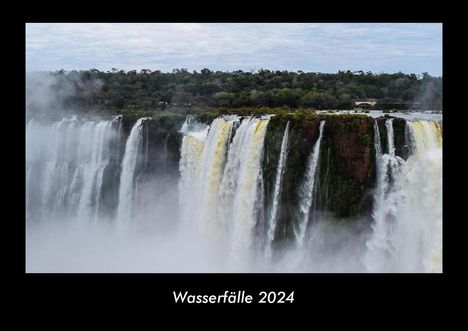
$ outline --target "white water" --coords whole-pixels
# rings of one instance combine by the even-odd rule
[[[392,236],[395,226],[393,219],[398,207],[389,197],[392,191],[397,190],[395,181],[393,179],[399,174],[400,166],[404,161],[402,159],[395,156],[393,128],[393,119],[388,119],[385,123],[387,134],[387,149],[386,154],[382,152],[378,125],[375,122],[374,129],[374,144],[376,147],[376,157],[377,183],[376,192],[374,195],[374,206],[373,217],[375,221],[373,225],[373,237],[367,244],[369,251],[367,258],[367,262],[368,268],[372,271],[377,271],[384,270],[388,265],[386,259],[386,255],[394,251]]]
[[[192,123],[192,132],[184,125],[181,131],[186,133],[182,141],[180,166],[181,180],[179,185],[181,206],[184,223],[196,230],[202,232],[208,237],[216,238],[221,230],[217,213],[217,206],[220,182],[225,161],[228,141],[231,129],[234,121],[222,118],[218,118],[213,121],[209,128],[200,124]]]
[[[278,163],[275,181],[272,206],[270,214],[268,221],[268,238],[271,245],[272,240],[273,241],[276,228],[277,215],[278,209],[279,199],[281,191],[282,185],[282,181],[284,173],[284,169],[286,162],[288,149],[289,135],[289,121],[288,121],[285,128],[281,145],[281,149]]]
[[[263,145],[268,119],[227,117],[215,119],[209,129],[207,136],[203,135],[204,130],[202,126],[196,125],[193,132],[188,132],[185,125],[182,131],[187,131],[182,141],[180,168],[181,173],[180,192],[184,222],[191,222],[196,232],[202,233],[204,237],[218,247],[223,247],[228,251],[229,263],[232,268],[238,268],[238,262],[245,261],[245,257],[250,254],[254,238],[254,230],[257,220],[259,183],[261,176],[261,162],[263,155]],[[234,127],[240,120],[240,125],[236,130],[231,143],[229,143]]]
[[[377,163],[381,161],[380,160],[382,152],[381,143],[380,134],[378,126],[377,121],[374,121],[374,146],[376,154],[375,153],[375,158]]]
[[[320,121],[319,135],[308,160],[305,176],[300,188],[300,195],[299,206],[300,216],[298,229],[295,229],[296,240],[299,246],[303,245],[307,227],[309,220],[310,211],[313,201],[313,195],[315,187],[316,172],[318,163],[319,162],[320,148],[325,121]]]
[[[394,155],[392,121],[387,119],[387,125],[389,144],[389,150],[385,153],[380,155],[377,178],[377,188],[375,196],[373,233],[367,244],[368,249],[365,259],[367,270],[373,272],[441,272],[442,268],[442,186],[442,151],[440,126],[437,122],[419,121],[409,122],[409,128],[415,142],[414,153],[405,161]]]
[[[95,143],[91,143],[93,147],[89,156],[81,156],[81,153],[86,153],[87,146],[79,146],[79,158],[81,159],[89,157],[89,161],[83,168],[83,186],[81,196],[79,203],[78,216],[80,219],[92,216],[89,213],[93,204],[96,205],[95,213],[98,211],[100,194],[96,194],[93,192],[100,192],[102,183],[103,172],[108,163],[106,157],[109,153],[104,153],[107,146],[104,142],[106,139],[110,131],[112,123],[108,122],[99,122],[95,124],[84,125],[82,134]]]
[[[218,199],[223,170],[226,158],[226,153],[228,146],[228,141],[233,122],[219,117],[212,122],[208,135],[204,143],[204,152],[201,161],[201,167],[199,171],[200,176],[199,187],[200,194],[201,220],[204,232],[206,236],[212,239],[219,238],[222,232],[221,223],[222,220],[218,217]]]
[[[228,169],[233,162],[238,166],[237,171],[224,174],[227,176],[237,175],[237,185],[230,208],[232,209],[231,218],[227,220],[231,227],[231,253],[235,263],[245,263],[252,253],[252,249],[254,238],[254,228],[257,222],[257,214],[259,203],[258,193],[260,181],[262,177],[261,170],[261,164],[263,157],[263,146],[268,120],[262,119],[251,119],[248,123],[248,127],[246,131],[242,136],[245,143],[244,148],[247,148],[243,153],[235,154],[230,153],[228,159]],[[234,137],[234,141],[239,133],[239,130]]]
[[[34,192],[34,197],[29,193],[28,206],[31,213],[31,218],[43,218],[56,215],[73,216],[80,220],[96,218],[99,208],[101,188],[104,171],[109,162],[110,152],[110,146],[116,137],[114,124],[119,118],[109,121],[80,121],[75,117],[70,117],[50,125],[42,124],[33,120],[28,123],[26,131],[26,138],[27,172],[29,176],[27,183],[30,193]]]
[[[137,164],[138,156],[141,149],[143,126],[143,122],[148,118],[140,118],[134,125],[127,140],[124,153],[121,172],[119,192],[118,208],[117,213],[117,218],[120,223],[125,222],[129,222],[132,216],[134,205],[133,206],[135,191],[135,171]]]
[[[26,170],[28,218],[27,233],[27,272],[213,272],[238,271],[279,272],[440,272],[442,267],[442,203],[441,199],[442,169],[441,127],[437,122],[415,121],[407,123],[412,153],[406,161],[395,155],[392,119],[387,120],[385,125],[389,148],[382,148],[379,134],[375,135],[377,174],[372,229],[366,220],[351,222],[336,221],[317,211],[313,222],[308,222],[312,210],[320,149],[325,123],[320,123],[319,135],[310,152],[306,174],[301,190],[301,217],[294,247],[265,257],[264,248],[268,249],[275,231],[278,212],[281,207],[281,188],[284,184],[283,173],[288,160],[291,129],[287,123],[284,131],[276,173],[271,210],[263,216],[262,162],[265,136],[269,122],[268,118],[225,116],[214,120],[208,127],[192,118],[187,118],[180,131],[183,135],[179,161],[180,178],[178,186],[164,188],[164,198],[140,187],[138,197],[135,189],[138,164],[148,154],[143,143],[143,119],[137,121],[130,132],[120,158],[117,147],[121,128],[120,118],[110,121],[85,121],[70,117],[50,126],[30,121],[27,126],[27,166]],[[143,231],[114,235],[115,222],[102,222],[107,216],[101,206],[110,193],[121,199],[116,206],[117,220],[136,221],[131,212],[142,198],[150,204],[138,212],[150,225],[166,220],[175,230],[146,227]],[[120,168],[120,184],[110,190],[104,184],[106,169],[115,164]],[[145,177],[146,188],[158,182]],[[179,201],[167,199],[179,193]],[[80,221],[75,223],[65,222],[70,217]],[[47,222],[31,222],[36,219],[51,220]],[[91,224],[85,220],[97,220]]]
[[[206,136],[197,137],[192,135],[184,135],[181,150],[181,157],[179,165],[179,169],[181,176],[179,183],[179,197],[181,213],[181,226],[186,228],[190,227],[191,230],[197,230],[197,228],[194,224],[200,217],[197,211],[201,198],[200,194],[200,171],[204,148],[204,142]]]

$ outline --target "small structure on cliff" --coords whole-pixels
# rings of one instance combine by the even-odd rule
[[[377,99],[369,98],[371,99],[355,99],[353,102],[353,104],[355,108],[369,108],[377,104]]]

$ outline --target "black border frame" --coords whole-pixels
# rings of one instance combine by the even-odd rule
[[[144,301],[149,305],[144,311],[152,311],[156,304],[175,306],[171,291],[188,290],[197,294],[213,294],[222,293],[226,290],[244,290],[252,295],[261,290],[295,290],[295,304],[280,306],[285,309],[301,306],[316,306],[332,311],[338,308],[360,311],[364,316],[373,311],[393,308],[404,315],[412,310],[422,302],[431,303],[445,296],[444,289],[453,278],[452,262],[453,242],[449,237],[452,230],[448,225],[448,216],[449,204],[447,183],[449,182],[447,167],[452,132],[450,115],[444,115],[443,164],[443,274],[437,274],[29,274],[25,273],[25,219],[14,218],[20,240],[16,241],[14,246],[18,255],[14,265],[17,272],[15,280],[19,282],[23,293],[27,296],[28,306],[40,307],[44,299],[52,301],[55,307],[74,298],[86,301],[90,309],[100,309],[104,306],[113,307],[123,304],[132,304]],[[24,15],[18,24],[21,38],[14,40],[19,52],[18,56],[24,56],[24,62],[20,60],[18,68],[22,68],[23,80],[13,97],[24,107],[26,66],[25,57],[25,22],[90,22],[95,21],[118,22],[187,22],[328,22],[332,23],[371,22],[396,22],[379,18],[367,20],[369,17],[356,21],[348,21],[349,17],[336,21],[321,17],[310,17],[307,13],[296,11],[293,18],[282,15],[261,15],[253,16],[248,13],[241,19],[236,17],[208,18],[202,15],[195,20],[169,14],[164,18],[147,17],[143,20],[121,19],[102,20],[102,16],[90,20],[72,19],[66,15],[61,15],[58,21],[46,14],[40,18],[36,15]],[[443,22],[443,109],[447,109],[450,96],[449,82],[453,77],[449,70],[447,54],[448,35],[454,32],[443,10],[428,19],[421,19],[411,14],[402,13],[403,20],[397,23],[418,22]],[[22,131],[13,128],[19,135],[16,158],[22,165],[16,184],[25,189],[25,156],[24,151],[25,125]],[[25,210],[24,192],[20,192],[18,201],[20,210]],[[383,306],[373,304],[372,298],[377,298]],[[19,118],[25,123],[25,108]],[[392,315],[396,312],[387,311],[381,311]],[[263,306],[251,304],[242,306]],[[439,312],[430,310],[427,314]],[[271,308],[279,305],[266,305]],[[229,307],[239,306],[235,305],[223,305]],[[202,305],[183,305],[193,307]],[[67,307],[61,307],[65,312]],[[218,305],[204,305],[213,307]],[[392,305],[398,302],[398,306]]]

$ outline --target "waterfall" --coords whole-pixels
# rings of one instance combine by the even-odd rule
[[[242,119],[240,126],[236,129],[231,144],[229,141],[234,129],[234,124],[240,121],[240,117],[221,117],[214,120],[210,126],[208,132],[198,125],[194,125],[192,132],[188,131],[188,123],[184,124],[181,130],[186,132],[182,142],[180,167],[181,177],[179,187],[184,219],[198,225],[206,236],[214,241],[228,240],[232,254],[237,256],[248,251],[252,244],[254,229],[257,219],[257,204],[261,173],[261,162],[263,155],[263,146],[267,125],[269,120],[265,118],[248,118]]]
[[[407,168],[404,173],[404,187],[407,199],[401,213],[401,219],[402,227],[400,231],[401,238],[400,255],[402,259],[401,270],[414,270],[426,272],[442,272],[442,138],[440,124],[436,122],[420,121],[411,122],[411,129],[415,144],[414,156],[407,163]],[[413,267],[418,265],[417,260],[422,262],[420,270]],[[411,254],[416,251],[420,254]],[[413,238],[418,238],[418,243]]]
[[[401,192],[395,179],[399,173],[404,160],[395,155],[393,124],[393,119],[386,119],[385,124],[387,135],[387,150],[385,154],[381,149],[379,128],[377,124],[374,125],[374,146],[376,146],[376,166],[377,176],[376,191],[374,195],[374,201],[373,218],[375,221],[373,225],[373,238],[366,243],[372,253],[367,255],[367,260],[368,267],[380,270],[384,269],[390,265],[387,262],[387,256],[397,254],[392,235],[395,231],[395,220],[398,207],[396,196],[391,192]]]
[[[373,228],[372,236],[367,242],[368,249],[365,258],[367,270],[373,272],[441,272],[442,195],[441,197],[442,164],[441,135],[438,122],[420,121],[409,122],[410,140],[414,142],[413,152],[406,161],[394,155],[392,121],[387,119],[386,124],[389,141],[388,153],[380,154],[377,172],[377,189],[374,197]]]
[[[117,134],[116,141],[117,139],[116,148],[116,159],[119,160],[120,160],[121,152],[121,148],[122,128],[122,121],[123,117],[122,115],[118,115],[115,117],[115,121],[117,124]]]
[[[76,216],[79,220],[95,218],[98,212],[101,195],[103,174],[109,162],[111,144],[116,140],[116,134],[113,125],[117,118],[107,121],[79,121],[76,116],[71,116],[50,125],[31,120],[27,125],[26,132],[27,167],[29,178],[27,182],[28,192],[37,194],[36,199],[29,199],[27,208],[30,212],[39,216]]]
[[[265,119],[252,118],[248,120],[244,120],[247,124],[246,130],[241,131],[242,124],[236,132],[233,139],[232,148],[233,153],[229,153],[226,170],[236,168],[236,171],[224,173],[228,182],[233,183],[231,175],[236,175],[237,181],[233,194],[227,194],[232,204],[231,209],[229,223],[231,226],[231,255],[235,263],[239,261],[245,262],[247,257],[250,253],[254,238],[254,230],[257,220],[258,202],[257,197],[260,181],[262,176],[261,169],[261,163],[263,156],[263,147],[266,130],[269,120]],[[234,153],[237,150],[235,142],[243,141],[243,148],[241,153]],[[241,134],[241,139],[236,141],[237,134]],[[226,182],[224,177],[222,183]],[[234,163],[234,167],[230,166]]]
[[[167,134],[164,140],[164,173],[167,174],[167,142],[170,135],[171,134]]]
[[[237,129],[229,148],[226,165],[224,171],[221,184],[219,212],[225,226],[231,227],[231,232],[233,226],[229,221],[233,216],[233,210],[232,205],[234,202],[240,177],[241,167],[241,163],[245,156],[251,136],[251,132],[249,130],[252,126],[252,118],[245,118],[241,123]]]
[[[387,131],[387,138],[388,148],[387,153],[391,158],[395,157],[394,135],[393,130],[393,119],[390,119],[386,120],[385,124]]]
[[[109,154],[104,151],[106,135],[110,130],[112,123],[110,122],[100,122],[96,124],[85,125],[84,128],[83,134],[88,136],[93,142],[98,142],[95,144],[90,143],[93,147],[88,156],[90,160],[82,169],[83,177],[83,187],[79,203],[78,216],[80,218],[90,217],[90,206],[94,205],[98,206],[99,198],[99,193],[101,189],[103,172],[108,163],[106,156]],[[82,149],[80,152],[88,153],[87,151]],[[97,209],[93,212],[97,213]]]
[[[215,236],[219,235],[220,227],[220,221],[218,217],[218,198],[220,185],[226,157],[226,152],[228,145],[229,134],[233,124],[233,120],[226,120],[222,118],[216,118],[211,125],[204,146],[204,151],[201,162],[201,174],[200,183],[201,195],[200,193],[202,211],[201,220],[203,224],[205,233],[209,236]]]
[[[28,269],[47,270],[50,265],[67,272],[71,261],[82,261],[91,270],[108,271],[108,267],[121,263],[119,271],[194,272],[252,272],[442,272],[442,123],[412,117],[405,122],[392,118],[360,119],[358,126],[354,117],[327,117],[321,114],[318,121],[301,121],[295,116],[255,116],[222,115],[205,124],[195,116],[187,116],[183,125],[178,114],[169,120],[154,119],[149,126],[145,118],[140,118],[126,131],[121,115],[112,118],[93,120],[72,116],[54,122],[32,119],[26,124],[26,188]],[[361,164],[371,174],[375,156],[375,179],[367,178],[362,182],[351,178]],[[351,219],[336,221],[334,215],[342,216],[340,203],[356,212]],[[179,174],[167,169],[175,158],[173,146],[179,146]],[[374,129],[373,154],[368,140]],[[264,152],[276,162],[266,164]],[[176,122],[181,126],[178,132],[172,131]],[[357,192],[349,201],[347,192]],[[135,224],[137,231],[126,231]],[[84,271],[77,264],[73,270]],[[302,149],[307,140],[307,150]]]
[[[380,161],[381,154],[382,152],[380,135],[379,128],[376,120],[374,120],[374,141],[375,155],[376,163],[378,164]]]
[[[195,222],[209,236],[215,236],[219,229],[219,223],[217,211],[217,201],[222,173],[224,166],[229,135],[234,121],[233,119],[219,118],[215,119],[209,127],[203,125],[189,118],[182,127],[181,132],[186,133],[182,141],[180,166],[181,178],[179,186],[180,194],[180,200],[183,204],[182,211],[185,216],[185,222]]]
[[[121,172],[117,216],[118,222],[127,221],[131,219],[133,212],[133,203],[135,192],[135,172],[141,145],[143,129],[143,122],[149,118],[139,118],[132,128],[127,140],[121,168]]]
[[[282,185],[282,180],[284,173],[284,169],[287,157],[287,153],[289,137],[289,121],[288,121],[285,128],[281,145],[281,149],[277,168],[274,189],[272,206],[269,217],[268,222],[268,239],[270,243],[273,241],[275,233],[277,217],[278,207],[280,195]]]
[[[204,141],[201,139],[191,135],[185,135],[183,139],[181,147],[181,154],[179,166],[179,170],[181,175],[179,183],[179,197],[181,213],[181,222],[183,226],[195,228],[194,224],[199,218],[199,206],[198,201],[200,197],[199,192],[201,169],[201,164],[204,148]]]
[[[315,186],[316,171],[319,159],[320,151],[320,147],[325,121],[320,121],[319,135],[308,160],[305,176],[300,188],[299,208],[300,216],[298,227],[295,231],[296,239],[299,246],[302,246],[304,239],[308,222],[309,221],[310,209],[312,205]]]
[[[179,187],[179,199],[180,205],[182,226],[189,227],[196,229],[194,222],[200,218],[195,214],[199,212],[198,208],[200,196],[199,190],[201,171],[201,162],[204,150],[204,142],[208,133],[209,126],[192,127],[188,129],[191,117],[187,117],[180,131],[184,134],[181,147],[179,167],[180,176]]]

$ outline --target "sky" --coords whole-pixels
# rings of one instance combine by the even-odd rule
[[[425,71],[434,76],[442,76],[442,24],[437,23],[240,23],[26,23],[26,71],[97,69],[107,71],[113,68],[128,70],[148,69],[169,72],[176,68],[185,68],[191,71],[206,68],[223,71],[256,71],[261,69],[332,73],[341,70],[382,72],[389,73],[400,72],[420,74]]]

